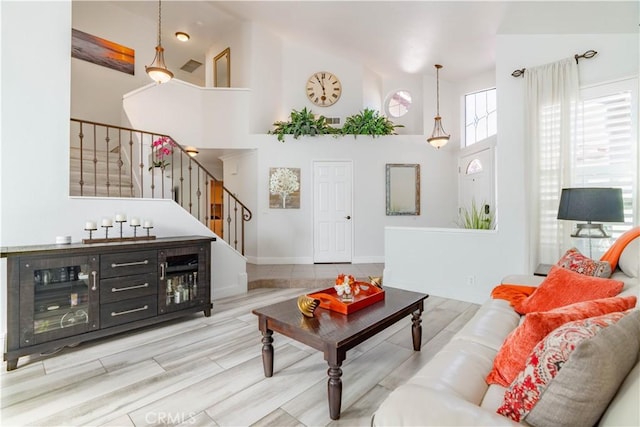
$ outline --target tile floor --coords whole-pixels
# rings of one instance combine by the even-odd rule
[[[336,276],[341,273],[353,275],[358,281],[369,281],[369,276],[382,276],[384,267],[383,263],[349,264],[296,264],[260,265],[247,263],[248,289],[265,288],[320,288],[332,286]]]

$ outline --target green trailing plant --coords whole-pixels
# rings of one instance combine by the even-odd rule
[[[276,128],[267,133],[276,135],[279,141],[284,142],[285,135],[292,135],[296,139],[303,135],[313,136],[327,134],[335,134],[337,130],[329,125],[323,115],[316,118],[313,112],[305,107],[300,111],[292,110],[289,121],[278,121],[273,124]]]
[[[472,200],[470,210],[464,207],[460,210],[457,224],[461,227],[467,229],[482,229],[489,230],[494,228],[494,214],[490,211],[488,214],[485,210],[486,203],[484,201],[479,207],[474,200]]]
[[[380,115],[378,111],[366,108],[362,111],[354,115],[347,117],[341,131],[342,135],[353,134],[354,138],[358,135],[370,135],[374,137],[381,135],[389,135],[396,134],[395,129],[399,127],[403,127],[403,125],[397,125],[383,115]]]

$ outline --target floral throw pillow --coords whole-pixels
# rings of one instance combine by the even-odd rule
[[[559,260],[556,265],[560,267],[565,268],[578,273],[590,276],[608,278],[612,275],[611,265],[605,261],[596,261],[587,257],[581,253],[575,247],[568,250]]]
[[[504,396],[503,403],[496,412],[517,422],[523,421],[538,401],[550,382],[557,374],[580,342],[595,336],[598,331],[620,320],[626,314],[622,312],[613,312],[605,315],[569,322],[557,328],[547,335],[545,339],[538,343],[527,360],[525,369],[520,373],[508,388]]]

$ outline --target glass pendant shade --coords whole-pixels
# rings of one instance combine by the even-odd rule
[[[427,140],[432,146],[439,149],[440,148],[448,143],[450,137],[443,129],[440,116],[436,116],[434,120],[434,127],[431,136]]]
[[[435,64],[437,80],[437,109],[436,116],[434,119],[434,125],[433,130],[431,136],[427,140],[429,144],[438,149],[442,147],[448,143],[450,136],[444,130],[441,122],[441,118],[439,114],[439,70],[443,65]]]
[[[164,60],[164,49],[160,44],[156,48],[156,55],[153,62],[150,66],[146,66],[145,69],[150,78],[159,83],[165,83],[173,78],[173,74],[166,66]]]

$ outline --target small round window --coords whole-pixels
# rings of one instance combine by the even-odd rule
[[[411,95],[408,91],[402,90],[397,91],[390,96],[387,103],[387,110],[389,115],[396,118],[401,117],[408,112],[412,102]]]

